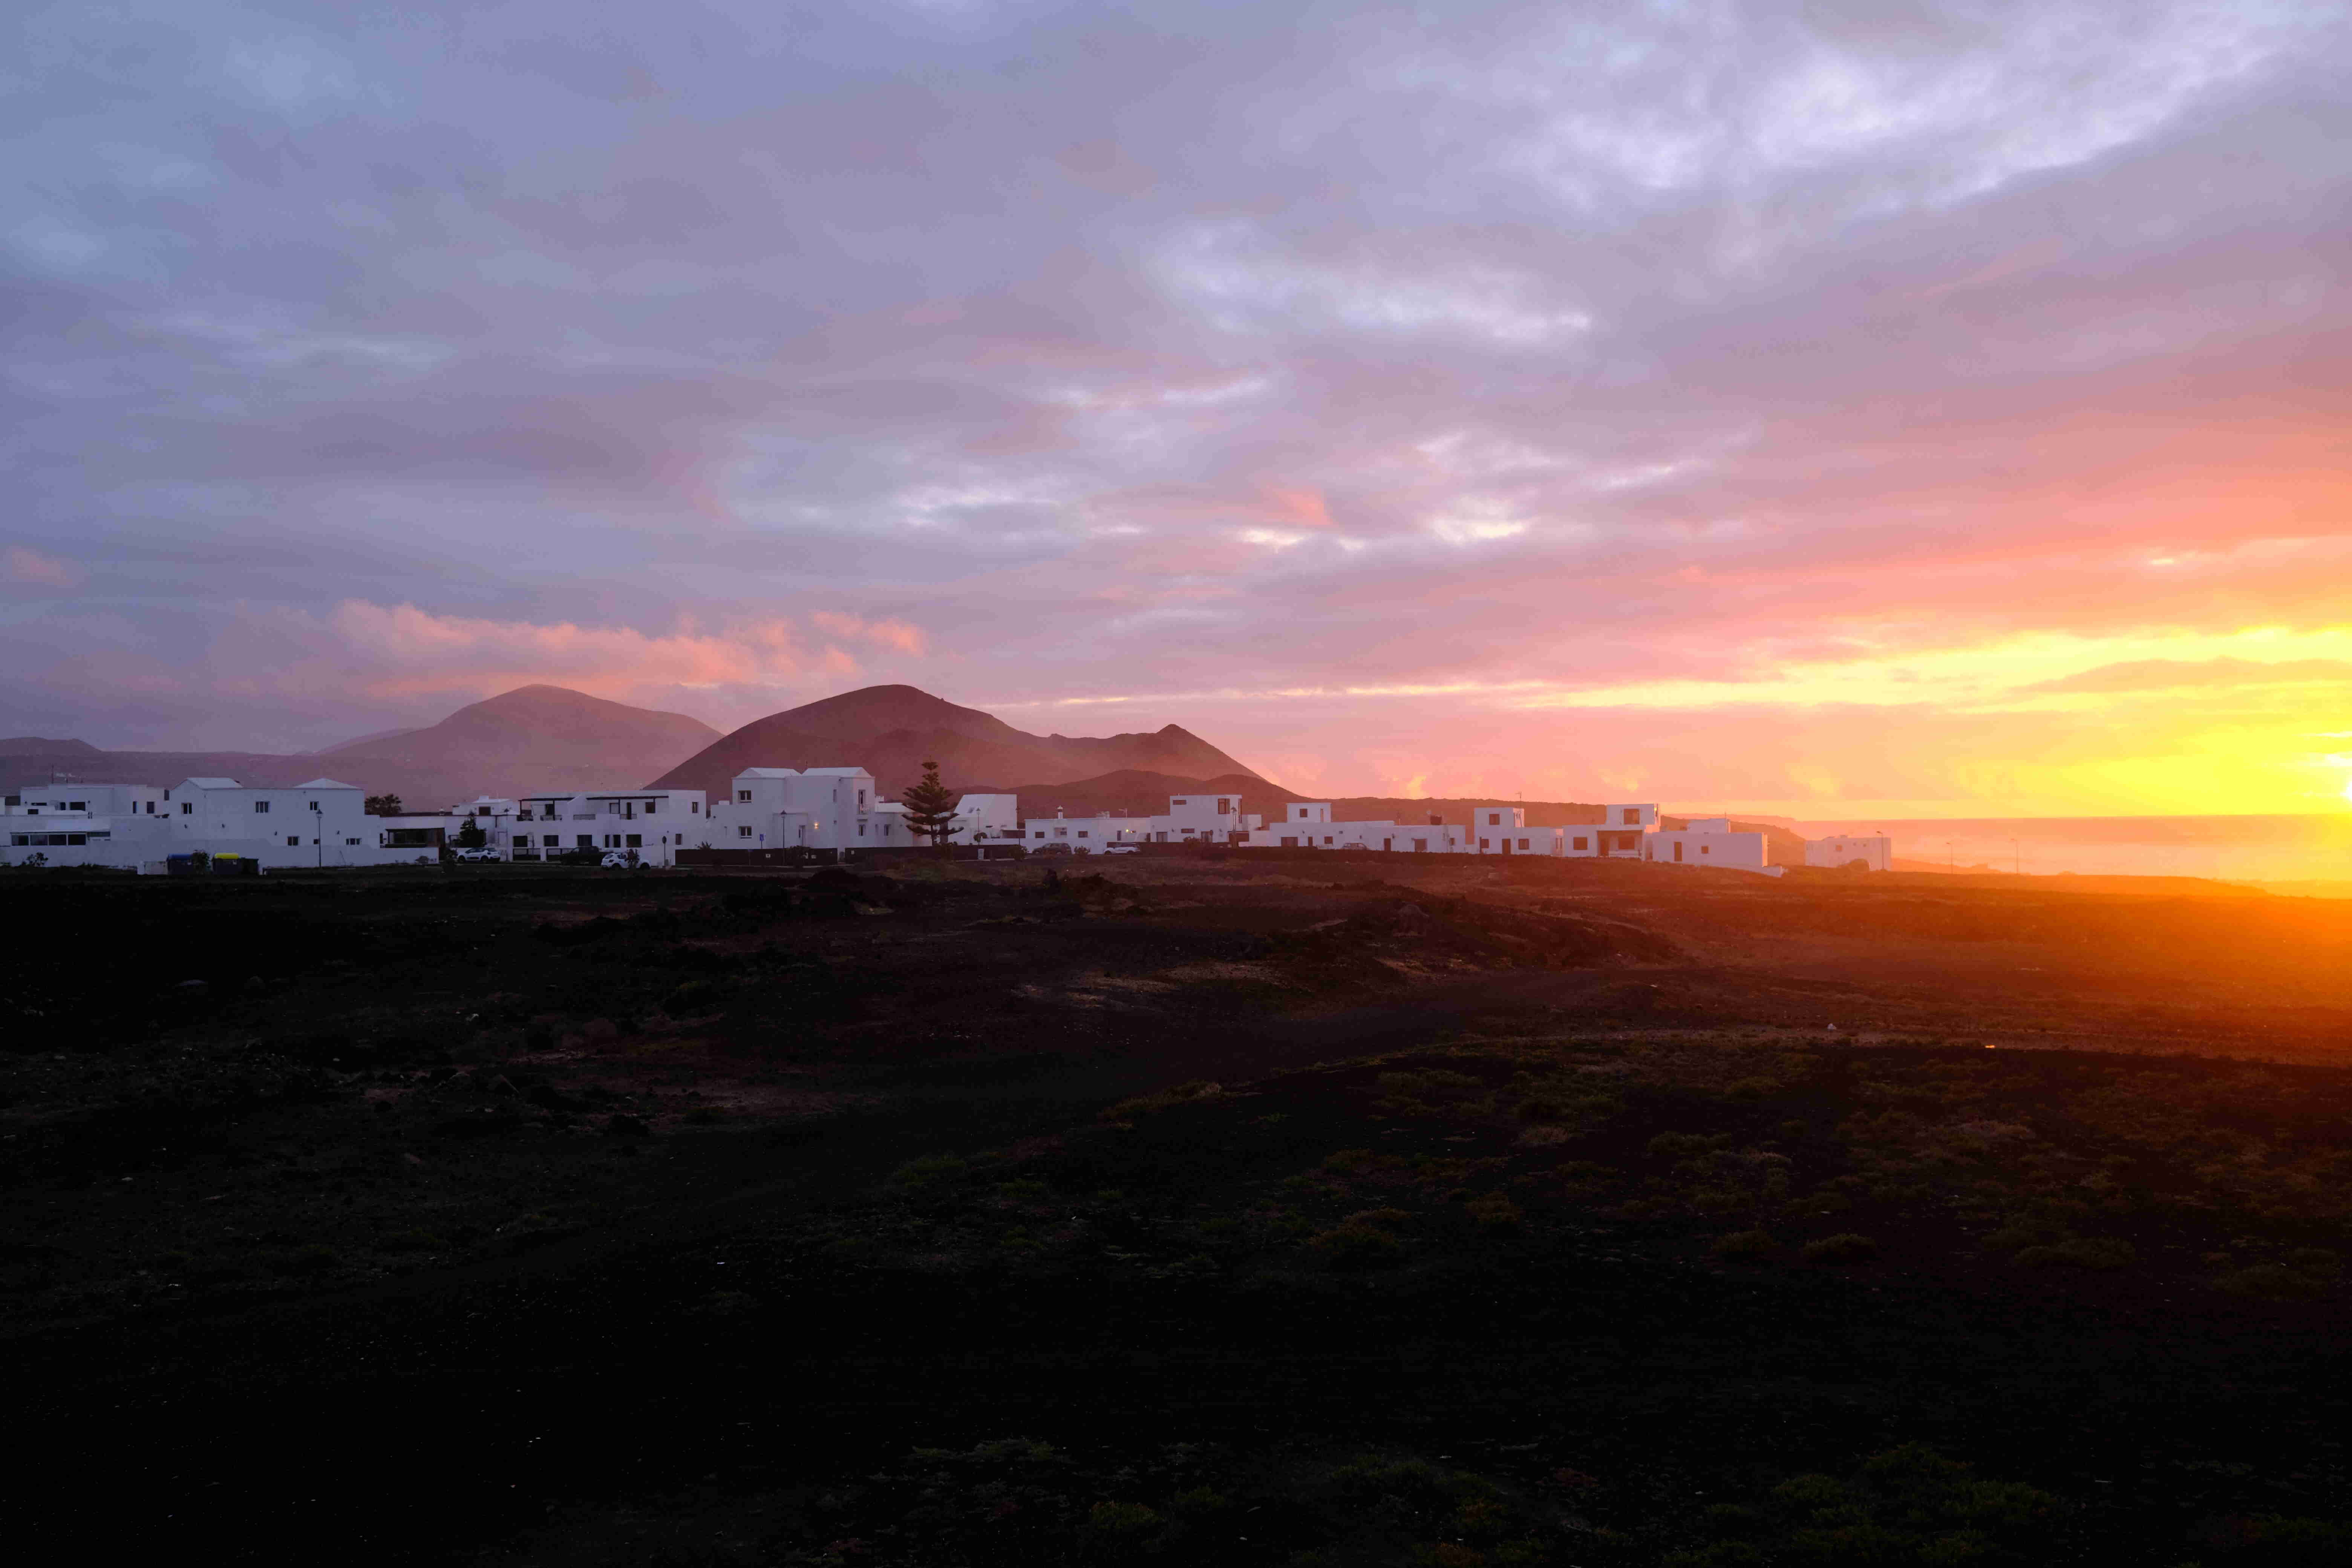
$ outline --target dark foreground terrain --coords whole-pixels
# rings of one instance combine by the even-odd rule
[[[257,1562],[951,1564],[2332,1564],[2352,1560],[2345,1254],[2352,1249],[2352,905],[2152,884],[2151,895],[1555,863],[1328,864],[1171,859],[758,876],[472,868],[211,882],[11,872],[0,1113],[0,1320],[9,1370],[11,1540],[35,1562],[99,1552]]]

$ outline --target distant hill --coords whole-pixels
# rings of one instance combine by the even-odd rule
[[[1030,734],[979,710],[961,707],[908,685],[866,688],[768,716],[735,731],[654,779],[652,787],[698,787],[722,796],[738,773],[748,767],[861,766],[875,775],[880,794],[891,797],[919,779],[924,761],[937,761],[945,784],[961,790],[1013,788],[1003,781],[1033,780],[1048,786],[1129,770],[1194,780],[1230,775],[1257,778],[1236,760],[1172,723],[1158,731],[1098,738]]]
[[[360,767],[378,767],[448,780],[460,798],[476,794],[504,795],[565,788],[630,787],[631,782],[668,767],[719,738],[716,728],[686,715],[635,708],[552,686],[533,684],[463,708],[433,726],[348,742],[319,754],[336,777]]]
[[[412,809],[436,810],[479,795],[508,795],[552,789],[627,788],[717,738],[717,729],[687,716],[635,708],[552,686],[529,686],[467,706],[431,727],[368,736],[319,752],[297,754],[102,751],[78,741],[19,741],[0,747],[0,774],[13,784],[45,783],[52,771],[62,780],[173,785],[190,776],[229,776],[252,784],[289,785],[323,775],[360,785],[370,794],[394,793]]]
[[[36,737],[0,738],[0,758],[75,756],[89,757],[100,754],[97,748],[79,740],[60,739],[56,740]]]

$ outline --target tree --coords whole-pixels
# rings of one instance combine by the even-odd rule
[[[477,818],[469,816],[457,831],[454,840],[456,847],[471,849],[484,847],[488,842],[488,837]]]
[[[957,819],[957,796],[940,783],[938,763],[927,760],[923,764],[925,771],[920,781],[902,793],[901,803],[906,807],[908,826],[914,835],[929,839],[943,850]]]
[[[366,796],[363,805],[365,814],[384,816],[402,815],[403,804],[400,796],[395,794],[384,794]]]

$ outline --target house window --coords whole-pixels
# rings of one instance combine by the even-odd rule
[[[1077,831],[1076,836],[1080,838],[1085,838],[1088,837],[1087,830],[1081,829]]]
[[[300,839],[299,836],[289,836],[286,841],[288,847],[291,847],[300,846]]]
[[[314,813],[320,812],[320,803],[315,799],[308,802],[308,809]]]
[[[1700,854],[1705,855],[1710,853],[1710,847],[1702,845],[1699,849]]]
[[[1489,839],[1482,836],[1479,840],[1479,847],[1482,852],[1486,850],[1489,847]]]
[[[1412,844],[1412,847],[1415,852],[1425,852],[1427,848],[1427,840],[1423,838],[1416,838]]]
[[[576,847],[580,849],[594,849],[593,835],[581,834],[576,836]]]
[[[752,799],[752,792],[748,789],[739,789],[737,795],[738,802],[748,803]]]
[[[67,809],[77,811],[87,811],[87,802],[68,802]]]
[[[1572,839],[1572,848],[1580,851],[1585,850],[1588,847],[1587,837],[1577,837]]]
[[[1518,848],[1523,851],[1528,850],[1530,846],[1530,839],[1523,837],[1518,840]]]
[[[625,835],[623,847],[632,848],[642,847],[642,836],[635,834]]]
[[[193,802],[182,802],[180,805],[180,814],[184,815],[193,815]]]
[[[1298,839],[1295,837],[1284,837],[1280,842],[1282,847],[1298,847]]]
[[[1325,836],[1322,840],[1324,845],[1328,846],[1332,844],[1334,840],[1331,836]]]
[[[738,828],[739,837],[752,837],[753,829],[748,826],[742,826]]]
[[[700,803],[690,801],[689,805],[690,814],[698,814]]]
[[[1217,803],[1218,815],[1223,816],[1232,814],[1232,802],[1227,798],[1220,797]]]
[[[1622,824],[1625,826],[1634,826],[1638,824],[1639,818],[1639,807],[1628,807],[1622,810]]]
[[[348,837],[344,840],[345,846],[359,846],[362,841],[356,837]]]
[[[267,814],[270,807],[270,802],[264,800],[258,800],[253,803],[253,809],[256,814]]]
[[[648,800],[642,803],[642,812],[646,815],[653,815],[656,813],[657,800]]]

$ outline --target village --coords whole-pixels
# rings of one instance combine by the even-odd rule
[[[1718,816],[1668,824],[1656,803],[1607,803],[1598,823],[1530,826],[1525,806],[1477,806],[1467,822],[1335,820],[1331,803],[1295,801],[1271,824],[1232,793],[1171,795],[1164,814],[1024,818],[1017,795],[973,793],[956,797],[952,819],[929,834],[902,802],[884,799],[867,769],[848,765],[806,768],[750,767],[735,774],[730,798],[710,801],[700,788],[621,788],[472,799],[439,811],[414,812],[326,776],[289,787],[248,786],[231,777],[192,777],[172,786],[72,783],[25,787],[0,801],[12,865],[106,867],[151,874],[245,874],[458,860],[510,863],[585,862],[621,869],[855,860],[877,852],[936,847],[979,858],[1137,854],[1205,847],[1624,860],[1780,877],[1767,834]],[[1805,867],[1891,870],[1892,839],[1868,835],[1805,840]]]

